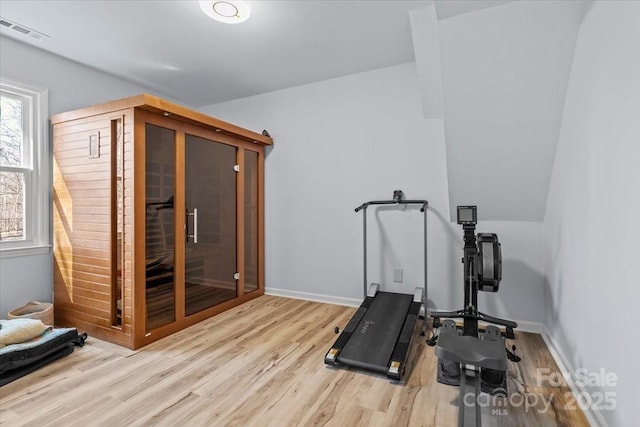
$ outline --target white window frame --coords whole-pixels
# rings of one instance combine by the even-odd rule
[[[48,89],[38,87],[0,76],[0,92],[8,96],[22,99],[24,111],[23,120],[23,149],[24,156],[22,166],[16,167],[0,165],[0,170],[24,173],[25,179],[25,217],[24,239],[0,241],[0,258],[49,253],[51,249],[50,222],[50,206],[51,202],[50,191],[51,186],[50,167],[50,154],[48,132]]]

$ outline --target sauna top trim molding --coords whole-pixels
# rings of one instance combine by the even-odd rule
[[[135,96],[113,101],[90,107],[53,115],[51,119],[52,124],[56,124],[130,108],[138,108],[167,116],[203,127],[203,126],[225,134],[229,134],[260,145],[273,145],[272,138],[212,117],[149,94],[142,94]]]

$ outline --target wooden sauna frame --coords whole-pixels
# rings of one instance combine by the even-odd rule
[[[264,147],[274,143],[271,138],[147,94],[137,96],[52,116],[54,169],[53,207],[54,233],[54,297],[55,325],[72,326],[104,340],[135,349],[264,294]],[[236,179],[236,262],[240,275],[235,298],[191,315],[185,316],[185,281],[184,277],[185,245],[177,244],[175,248],[175,321],[150,331],[146,329],[145,223],[145,127],[147,123],[176,130],[175,185],[175,211],[185,210],[184,165],[184,137],[187,131],[212,141],[236,147],[238,164],[243,167],[245,151],[258,153],[257,182],[257,290],[245,294],[244,279],[245,238],[244,233],[245,175],[238,172]],[[178,220],[175,225],[175,240],[184,239],[185,232]],[[122,186],[123,205],[119,212],[116,202],[118,184]],[[118,245],[117,220],[122,220],[121,248]],[[121,162],[121,184],[116,177],[116,162]],[[119,146],[122,150],[120,158],[115,154]],[[118,255],[122,266],[118,270]]]

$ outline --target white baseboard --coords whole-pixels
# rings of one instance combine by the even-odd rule
[[[517,331],[532,333],[542,334],[544,330],[545,326],[544,324],[537,322],[526,321],[520,320],[515,320],[518,325]]]
[[[358,299],[332,296],[330,295],[310,293],[277,288],[265,287],[265,294],[270,295],[279,296],[317,302],[327,303],[353,307],[359,307],[362,302],[362,299]],[[523,321],[515,320],[518,324],[518,331],[542,334],[544,329],[544,324],[537,322]]]
[[[537,322],[527,321],[514,319],[508,318],[514,321],[518,324],[517,331],[532,333],[542,334],[545,327],[543,323]],[[434,311],[454,311],[458,309],[440,309],[442,308],[433,309],[429,308],[429,312]],[[484,327],[491,324],[483,321],[479,321],[479,326]]]
[[[544,328],[543,324],[536,322],[516,320],[515,321],[518,325],[516,331],[522,332],[531,333],[541,334]],[[480,321],[478,326],[484,327],[491,324],[491,323]],[[500,328],[503,329],[502,325]]]
[[[355,307],[359,307],[362,302],[361,299],[346,298],[327,295],[295,291],[290,290],[267,287],[265,289],[265,294],[269,295],[285,297],[310,301],[326,303],[346,306]]]
[[[552,337],[549,330],[545,324],[541,335],[547,346],[561,373],[568,373],[572,374],[576,372],[569,360]],[[608,424],[598,409],[594,408],[588,408],[583,410],[583,412],[591,426],[608,427]],[[576,384],[573,379],[573,375],[567,375],[566,381],[574,395],[579,395],[582,393],[588,394],[582,384]]]

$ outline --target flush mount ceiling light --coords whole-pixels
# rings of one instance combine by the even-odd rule
[[[249,6],[245,1],[227,0],[200,0],[199,3],[201,8],[206,15],[215,20],[225,23],[234,24],[243,22],[249,18],[251,10]]]

